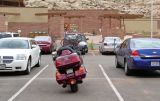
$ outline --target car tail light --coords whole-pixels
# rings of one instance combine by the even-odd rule
[[[135,57],[136,56],[140,56],[139,52],[137,51],[139,50],[135,50],[133,51],[132,51],[131,55]]]
[[[105,46],[107,46],[107,43],[104,43]]]

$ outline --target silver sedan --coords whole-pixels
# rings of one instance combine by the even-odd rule
[[[121,39],[118,37],[104,37],[99,47],[99,50],[102,55],[105,53],[114,53],[115,49],[117,45],[121,44]]]

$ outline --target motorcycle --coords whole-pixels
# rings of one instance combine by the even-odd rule
[[[56,72],[56,80],[58,84],[62,85],[63,88],[67,87],[67,85],[70,85],[70,88],[72,92],[77,92],[78,90],[78,84],[84,83],[83,82],[83,80],[86,76],[87,72],[85,66],[83,64],[83,60],[80,54],[78,53],[70,47],[68,46],[64,46],[59,49],[54,57],[56,69],[57,69]]]

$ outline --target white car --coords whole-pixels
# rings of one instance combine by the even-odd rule
[[[41,53],[40,48],[32,38],[18,37],[14,37],[10,38],[6,38],[0,39],[0,70],[1,72],[5,72],[9,71],[11,72],[18,71],[22,71],[26,74],[29,74],[32,67],[36,66],[39,67],[41,62]]]
[[[99,47],[99,50],[101,54],[102,54],[109,52],[107,53],[111,52],[114,53],[115,49],[117,45],[121,44],[121,39],[118,37],[104,37]]]

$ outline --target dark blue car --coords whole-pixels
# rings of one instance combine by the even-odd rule
[[[116,56],[115,60],[116,66],[117,68],[124,67],[125,73],[126,75],[130,75],[130,74],[133,69],[140,70],[160,70],[160,39],[154,38],[131,38],[133,39],[128,39],[123,42],[119,47],[119,48],[116,52]]]

